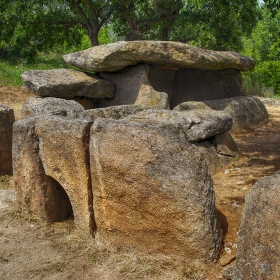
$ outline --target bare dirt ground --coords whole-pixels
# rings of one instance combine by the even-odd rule
[[[25,212],[16,205],[15,198],[15,192],[11,175],[0,176],[0,279],[6,280],[43,279],[78,279],[82,280],[91,279],[101,280],[134,279],[195,279],[199,280],[206,279],[221,279],[223,268],[220,261],[209,266],[201,267],[179,260],[162,256],[149,256],[131,251],[117,251],[103,248],[99,241],[76,235],[72,220],[50,224],[45,223]],[[280,170],[280,107],[268,107],[271,118],[251,131],[233,135],[241,153],[240,157],[221,169],[213,178],[216,197],[216,205],[223,228],[226,249],[229,253],[224,252],[221,260],[225,262],[230,259],[234,260],[236,239],[245,197],[256,181],[265,176],[269,176]],[[23,103],[33,94],[20,87],[1,87],[0,92],[0,103],[12,107],[16,114],[16,119],[20,118],[20,109]]]

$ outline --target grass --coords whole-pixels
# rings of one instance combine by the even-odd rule
[[[41,54],[37,57],[31,62],[25,59],[19,59],[17,60],[0,58],[0,86],[22,86],[23,84],[20,76],[23,72],[31,70],[44,70],[62,68],[66,68],[70,67],[63,61],[62,54],[51,53],[47,54]]]

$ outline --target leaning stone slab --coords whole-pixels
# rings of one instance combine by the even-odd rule
[[[219,134],[214,137],[213,142],[214,145],[218,154],[225,156],[231,157],[235,157],[239,155],[239,151],[236,144],[234,140],[229,132],[224,133],[220,134]]]
[[[257,98],[250,96],[235,96],[237,97],[228,98],[213,100],[206,100],[202,102],[185,102],[178,105],[172,110],[179,111],[183,111],[203,107],[202,103],[204,103],[206,107],[204,108],[210,108],[214,110],[223,110],[227,112],[232,118],[233,124],[231,132],[239,132],[240,130],[244,130],[249,129],[268,119],[269,115],[263,103]]]
[[[213,70],[234,69],[242,71],[249,71],[253,69],[255,65],[254,60],[234,52],[216,51],[207,50],[185,44],[178,42],[154,41],[137,41],[129,42],[121,41],[115,43],[93,47],[86,50],[64,55],[64,60],[68,63],[77,67],[85,70],[101,72],[105,71],[112,72],[124,69],[128,66],[135,65],[141,62],[158,65],[165,68],[192,68],[206,70]]]
[[[33,70],[24,72],[21,76],[25,86],[32,92],[40,96],[57,97],[69,98],[73,97],[82,96],[92,98],[112,98],[114,95],[114,85],[108,81],[105,80],[91,74],[73,70],[71,69],[56,69],[52,70]]]
[[[171,130],[175,128],[183,133],[188,141],[195,142],[207,139],[212,137],[218,134],[226,132],[230,130],[232,125],[232,119],[226,112],[220,111],[198,109],[198,110],[183,111],[179,112],[178,111],[162,110],[146,110],[138,113],[134,115],[129,116],[125,119],[131,121],[143,123],[147,126],[151,125],[152,126],[156,125],[160,127],[170,127]]]
[[[12,108],[9,107],[4,105],[0,105],[0,173],[11,173],[12,171],[12,136],[13,124],[15,120],[14,116],[14,112]]]
[[[278,172],[269,177],[265,177],[260,180],[254,185],[245,199],[245,206],[243,210],[240,228],[238,234],[236,268],[235,275],[232,279],[236,280],[243,279],[241,280],[262,279],[273,280],[280,279],[280,248],[279,244],[280,232],[280,172]]]
[[[48,221],[54,221],[66,218],[67,217],[72,214],[72,209],[71,204],[66,193],[59,183],[50,176],[46,175],[39,155],[39,139],[35,131],[35,126],[39,119],[46,116],[34,116],[18,120],[14,123],[13,138],[13,168],[14,182],[17,193],[17,200],[20,206],[24,208],[34,215]]]
[[[67,100],[59,98],[49,97],[45,97],[47,98],[29,98],[27,102],[23,105],[22,110],[22,117],[27,117],[36,115],[49,114],[62,114],[70,118],[74,119],[78,117],[80,113],[84,111],[84,107],[77,102],[72,100]]]
[[[72,120],[57,116],[45,116],[36,123],[36,133],[39,138],[39,153],[46,175],[50,176],[56,180],[64,189],[68,195],[72,206],[75,224],[78,230],[91,235],[96,229],[93,211],[93,200],[91,184],[88,143],[89,145],[89,131],[92,123],[84,120]]]
[[[215,213],[215,200],[212,182],[205,160],[198,148],[186,140],[184,135],[172,122],[169,127],[145,122],[124,119],[118,120],[99,118],[95,122],[91,129],[90,148],[92,182],[94,201],[94,209],[99,239],[107,245],[115,247],[129,247],[149,253],[155,254],[160,253],[179,256],[191,261],[207,261],[217,259],[220,253],[222,241],[221,230]]]

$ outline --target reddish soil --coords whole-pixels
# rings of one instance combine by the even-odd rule
[[[120,252],[103,248],[97,241],[76,235],[72,220],[60,223],[46,224],[18,208],[15,202],[15,193],[13,187],[12,176],[5,175],[0,177],[0,279],[82,279],[110,280],[121,279],[211,279],[221,279],[223,268],[219,262],[210,266],[203,268],[177,260],[160,256],[148,256],[131,251],[127,252]],[[235,254],[235,245],[245,197],[256,181],[265,176],[269,176],[280,170],[280,107],[269,107],[270,119],[252,130],[238,134],[233,135],[241,154],[239,158],[230,163],[213,176],[214,187],[216,195],[216,205],[218,213],[224,232],[225,246],[231,250],[231,254],[223,253],[222,261],[227,257],[233,258]],[[1,87],[0,92],[0,103],[15,108],[17,120],[20,116],[20,109],[23,103],[30,97],[35,95],[20,87]]]

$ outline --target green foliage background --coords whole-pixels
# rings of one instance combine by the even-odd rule
[[[257,0],[155,0],[114,0],[110,1],[102,0],[97,1],[93,0],[0,0],[0,85],[9,83],[20,84],[19,73],[30,69],[45,69],[67,67],[62,59],[62,54],[88,48],[95,42],[105,44],[120,40],[170,40],[183,42],[207,49],[236,51],[256,59],[257,63],[255,70],[243,75],[249,94],[263,94],[267,93],[280,95],[280,65],[280,5],[278,0],[266,0],[264,4],[260,6]],[[95,33],[99,35],[94,40]]]

